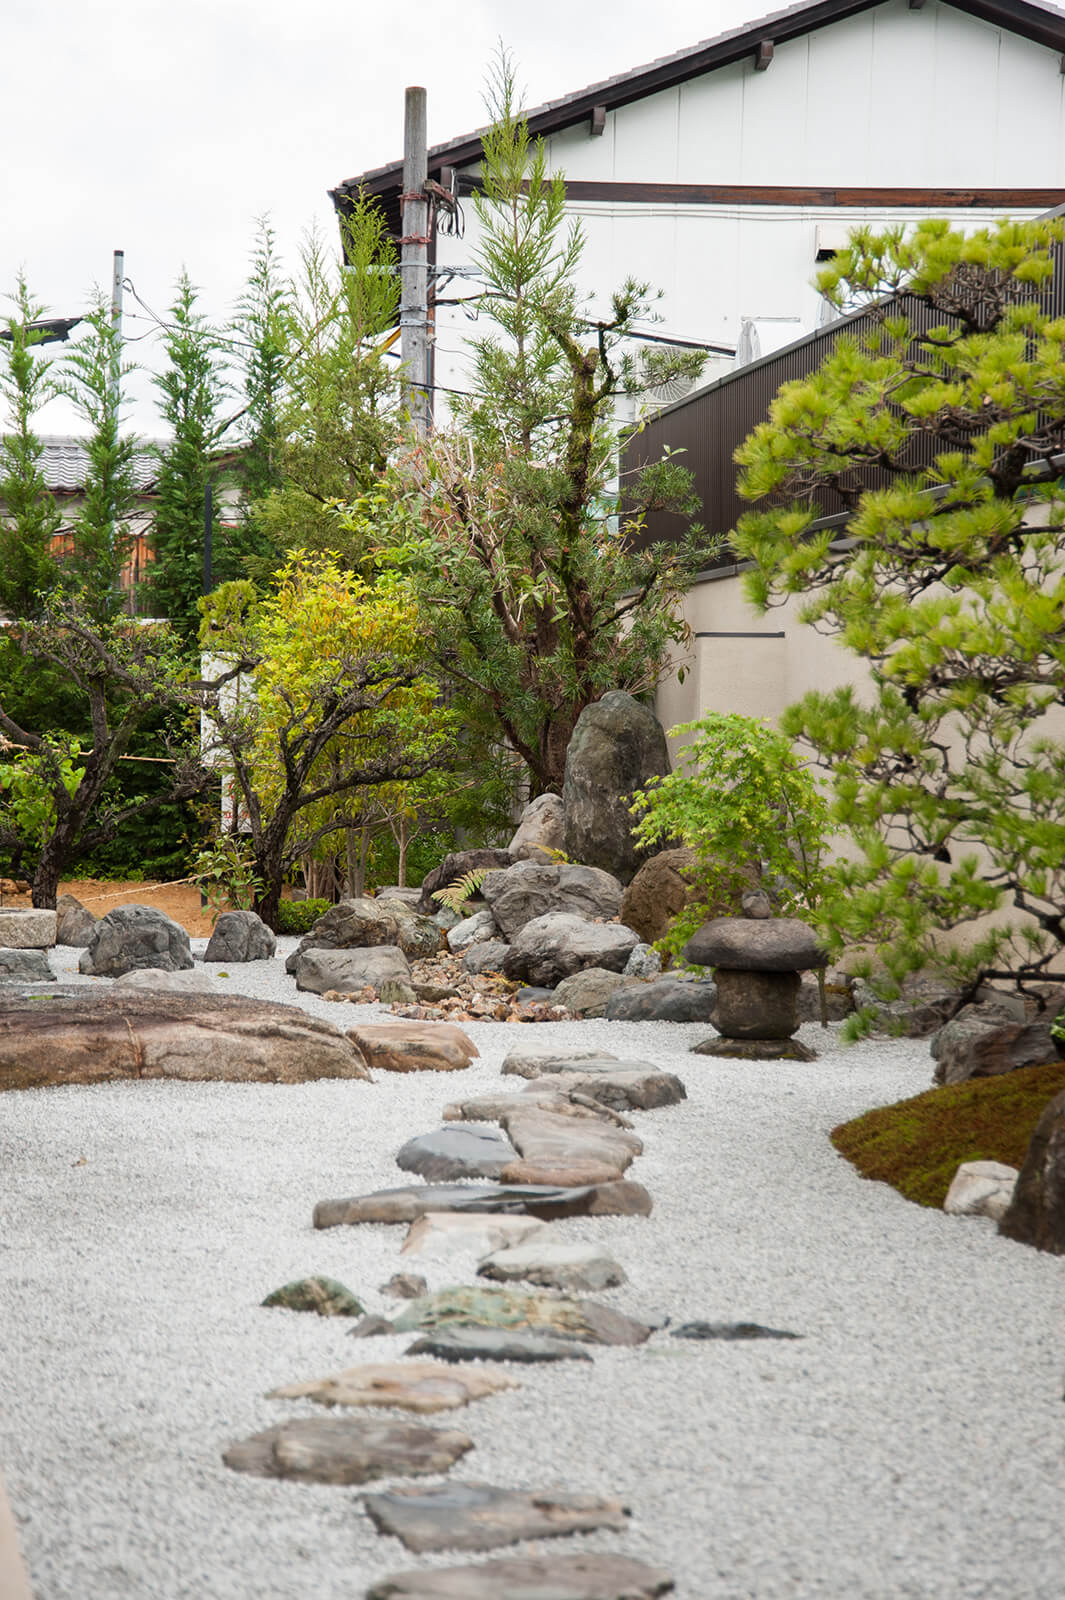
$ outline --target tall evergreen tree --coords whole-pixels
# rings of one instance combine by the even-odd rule
[[[187,643],[195,639],[199,621],[197,603],[202,592],[206,488],[217,485],[220,474],[210,461],[222,429],[220,408],[229,390],[221,365],[222,338],[197,308],[198,291],[184,271],[178,281],[165,342],[167,366],[154,380],[161,397],[160,410],[172,436],[161,451],[153,541],[155,559],[147,587],[153,612],[168,619]],[[217,508],[211,532],[217,527]]]
[[[241,522],[229,541],[231,562],[268,555],[274,547],[270,535],[261,528],[257,505],[283,485],[281,413],[287,390],[287,375],[292,353],[292,308],[290,287],[285,283],[272,227],[266,217],[258,219],[248,278],[232,324],[244,402],[239,433],[243,443],[240,473],[241,489]]]
[[[34,354],[43,334],[31,326],[47,309],[33,298],[24,275],[19,274],[11,301],[13,312],[5,318],[6,338],[0,341],[0,394],[6,405],[5,429],[0,441],[0,607],[11,616],[29,616],[37,609],[39,596],[51,590],[58,581],[58,569],[52,554],[52,538],[60,529],[62,518],[41,470],[42,444],[34,429],[34,416],[59,391],[48,360]]]

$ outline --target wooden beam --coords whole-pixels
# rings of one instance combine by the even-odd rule
[[[770,39],[765,39],[758,43],[755,57],[754,70],[759,72],[767,70],[773,58],[774,52],[774,42]]]
[[[785,206],[945,210],[950,209],[1045,210],[1065,203],[1065,187],[973,188],[864,187],[700,184],[566,180],[567,197],[573,201],[627,204]],[[459,193],[469,194],[477,190],[476,178],[459,174]]]
[[[597,103],[592,109],[590,116],[590,136],[602,136],[605,130],[606,105]]]

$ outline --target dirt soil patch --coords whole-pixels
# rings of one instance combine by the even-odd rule
[[[140,904],[156,907],[184,928],[191,937],[209,937],[213,929],[214,915],[210,908],[202,907],[199,887],[190,883],[161,883],[157,881],[75,879],[60,882],[59,892],[72,894],[95,916],[102,917],[119,905]],[[10,907],[30,907],[31,901],[29,893],[8,893],[0,895],[0,904]]]

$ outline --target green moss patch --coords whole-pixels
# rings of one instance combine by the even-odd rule
[[[878,1108],[832,1130],[833,1146],[867,1178],[887,1182],[912,1202],[941,1208],[959,1163],[989,1159],[1020,1168],[1037,1121],[1050,1099],[1065,1087],[1065,1060],[935,1089],[891,1106]]]

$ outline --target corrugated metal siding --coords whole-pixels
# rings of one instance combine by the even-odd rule
[[[722,379],[658,414],[629,444],[622,456],[623,475],[660,458],[665,449],[684,452],[681,461],[694,475],[694,485],[702,507],[700,520],[708,536],[726,535],[750,504],[737,494],[734,452],[756,425],[766,419],[771,402],[783,384],[809,376],[823,363],[841,335],[859,336],[873,324],[869,313],[857,313]],[[1065,316],[1065,246],[1055,249],[1055,271],[1041,299],[1053,316]],[[684,529],[681,519],[665,513],[651,513],[637,546],[680,538]],[[920,332],[948,320],[917,302],[905,307]],[[913,441],[912,465],[917,468],[931,461],[936,447],[930,439]],[[822,515],[830,516],[843,510],[841,499],[828,489],[819,499]],[[872,468],[855,477],[869,487],[887,482],[887,474]],[[728,564],[734,559],[726,545],[707,568]]]

